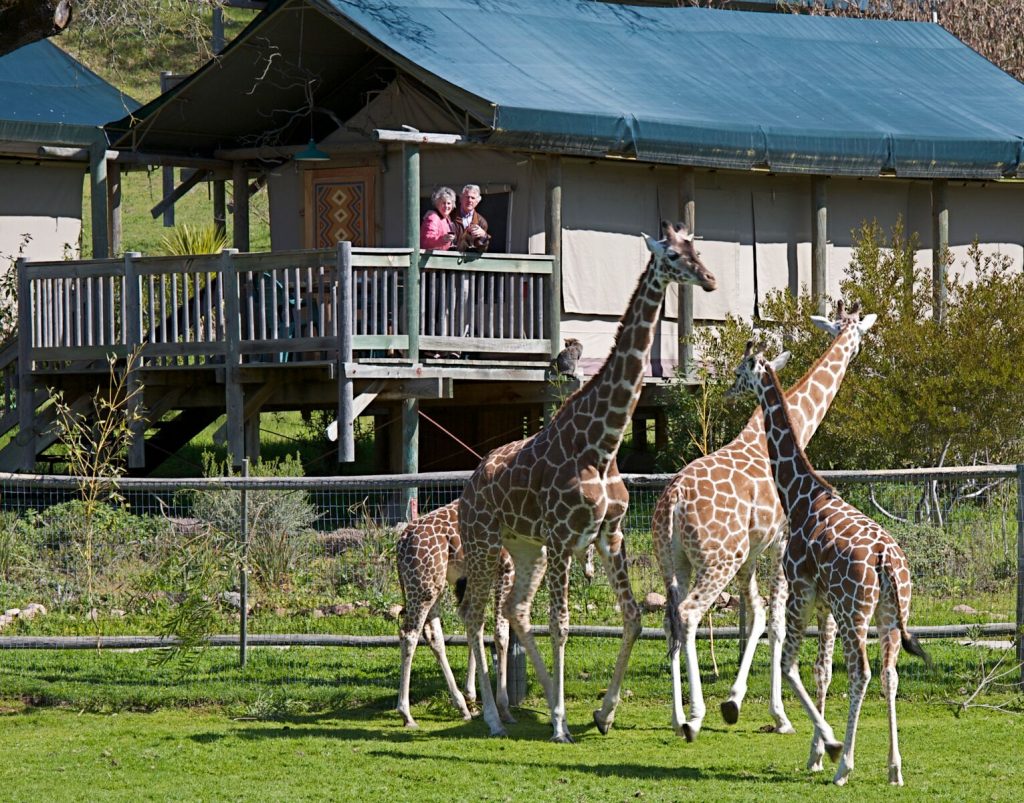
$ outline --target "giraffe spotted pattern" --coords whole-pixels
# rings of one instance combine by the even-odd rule
[[[833,783],[845,785],[854,766],[855,737],[862,702],[871,674],[866,647],[869,623],[876,618],[881,648],[881,683],[887,703],[890,744],[888,762],[890,784],[903,785],[902,766],[898,743],[895,704],[898,681],[896,665],[901,646],[927,660],[927,656],[907,627],[911,597],[911,579],[906,557],[896,541],[882,527],[845,501],[815,472],[795,435],[795,428],[776,373],[776,367],[749,346],[737,373],[736,384],[755,390],[762,406],[769,457],[779,500],[789,520],[790,534],[782,563],[789,590],[786,613],[786,634],[780,668],[814,724],[809,769],[820,770],[824,752],[839,763]],[[845,738],[840,744],[819,707],[814,704],[802,683],[796,659],[809,615],[816,609],[828,610],[835,618],[849,676],[849,708]]]

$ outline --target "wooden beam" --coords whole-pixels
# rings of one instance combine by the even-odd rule
[[[249,199],[247,169],[244,163],[237,160],[233,165],[232,181],[234,210],[233,215],[233,247],[239,251],[249,252]]]
[[[110,252],[108,236],[107,185],[107,171],[106,148],[102,142],[98,141],[90,149],[90,164],[91,212],[92,254],[93,258],[106,258],[110,256]]]
[[[233,256],[239,252],[235,249],[225,249],[222,253],[222,274],[224,278],[225,324],[227,348],[224,376],[225,392],[225,404],[227,416],[228,450],[233,466],[240,467],[245,456],[243,391],[239,380],[240,350],[240,320],[239,285],[238,274],[233,265]]]
[[[403,150],[405,173],[405,194],[406,240],[410,251],[406,290],[408,349],[408,360],[416,363],[419,359],[420,300],[419,250],[420,208],[419,192],[420,184],[420,167],[419,146],[413,143],[404,143]]]
[[[463,136],[456,134],[430,133],[413,130],[396,130],[374,129],[373,138],[381,142],[396,142],[406,144],[430,144],[453,145],[463,141]]]
[[[816,308],[819,315],[827,315],[827,278],[828,274],[827,253],[827,176],[814,176],[812,182],[812,295],[816,300]]]
[[[694,358],[692,338],[694,333],[693,298],[693,285],[683,282],[679,287],[679,314],[678,325],[680,370],[684,377],[690,377],[694,367]],[[681,167],[679,173],[679,209],[682,219],[691,234],[696,234],[695,211],[695,170],[691,167]]]
[[[562,348],[560,325],[562,309],[562,273],[562,190],[561,157],[549,155],[547,165],[547,175],[545,205],[545,249],[553,258],[552,271],[549,286],[548,315],[550,343],[550,356],[553,360]]]
[[[121,252],[122,248],[122,193],[121,166],[116,162],[108,160],[108,231],[111,253],[115,256]]]
[[[20,334],[18,338],[18,379],[17,402],[19,421],[19,429],[17,440],[21,448],[21,455],[18,464],[19,471],[28,472],[35,468],[35,382],[32,369],[32,321],[31,284],[29,280],[26,258],[21,257],[16,261],[18,296],[18,327]]]
[[[933,317],[940,325],[945,319],[947,300],[946,282],[949,253],[949,209],[947,195],[948,181],[944,179],[933,180],[931,185],[933,249],[932,279],[933,283]]]
[[[356,416],[353,399],[353,380],[343,371],[343,366],[353,361],[353,344],[352,263],[351,242],[339,242],[338,247],[338,293],[337,297],[338,319],[338,415],[337,419],[338,463],[352,462],[355,460],[354,423]]]
[[[156,205],[150,210],[151,216],[155,219],[165,212],[170,212],[170,225],[174,226],[173,209],[174,204],[190,191],[198,184],[212,178],[212,171],[206,170],[195,170],[175,188],[173,188],[173,173],[171,173],[171,191]],[[169,222],[165,214],[165,226]]]

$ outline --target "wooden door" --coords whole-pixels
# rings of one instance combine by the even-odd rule
[[[375,167],[358,167],[309,170],[305,171],[305,200],[306,246],[312,248],[330,247],[343,240],[351,241],[354,246],[375,246],[375,179],[377,171]]]

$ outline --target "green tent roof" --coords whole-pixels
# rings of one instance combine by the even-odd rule
[[[92,143],[102,136],[102,125],[136,108],[139,104],[106,82],[49,41],[43,40],[22,47],[0,57],[0,140],[81,147]]]
[[[905,176],[995,177],[1015,173],[1024,155],[1024,87],[937,25],[786,14],[763,14],[702,8],[646,8],[564,0],[312,0],[347,29],[399,58],[403,65],[444,92],[444,83],[493,106],[493,143],[598,155],[614,153],[652,161],[744,169],[762,165],[780,171],[873,175],[890,170]]]

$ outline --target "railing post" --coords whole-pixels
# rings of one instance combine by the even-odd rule
[[[1016,656],[1020,674],[1019,681],[1020,688],[1024,689],[1024,464],[1017,464],[1017,584],[1016,607],[1016,632],[1015,636]]]
[[[562,190],[561,161],[559,156],[550,156],[547,165],[547,188],[545,210],[545,234],[546,250],[552,257],[552,269],[549,288],[548,311],[550,334],[550,358],[555,359],[562,347],[560,324],[562,305],[561,275],[562,263],[562,215]]]
[[[347,374],[347,366],[353,361],[352,334],[352,264],[351,241],[338,242],[338,271],[337,314],[339,343],[338,350],[338,462],[351,462],[355,460],[353,406],[353,381]]]
[[[124,255],[125,273],[125,296],[122,306],[122,317],[125,322],[126,342],[130,370],[127,383],[128,394],[132,401],[132,414],[142,405],[144,389],[140,387],[137,362],[131,360],[143,340],[143,329],[140,282],[134,261],[142,256],[140,252],[129,252]],[[137,416],[133,416],[132,438],[128,455],[129,468],[141,468],[145,466],[145,424]]]
[[[239,655],[240,667],[245,668],[247,657],[247,622],[248,606],[247,602],[248,582],[248,573],[247,568],[249,541],[248,512],[248,486],[247,482],[242,485],[240,500],[241,521],[240,526],[241,554],[239,572],[240,621],[239,644]],[[249,475],[249,462],[247,458],[242,460],[242,478],[247,481]]]
[[[31,285],[25,258],[18,258],[16,265],[17,274],[18,336],[18,381],[17,404],[19,424],[18,442],[21,446],[19,466],[22,471],[29,472],[34,468],[36,455],[35,448],[35,391],[33,374],[32,353],[33,331]]]
[[[244,439],[244,402],[239,373],[241,359],[240,348],[240,312],[239,279],[233,261],[233,256],[239,252],[233,248],[221,251],[221,263],[220,267],[223,278],[225,291],[225,338],[226,348],[224,378],[227,421],[226,426],[229,456],[234,466],[240,466],[245,456]]]

